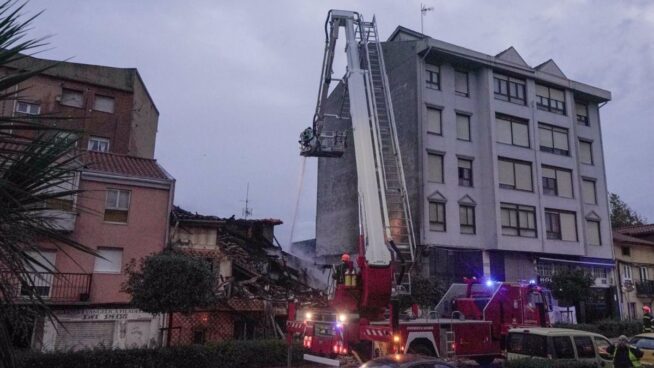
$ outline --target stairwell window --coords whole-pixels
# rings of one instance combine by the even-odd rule
[[[433,134],[442,135],[442,110],[431,107],[427,107],[427,132]]]
[[[579,140],[579,159],[581,163],[586,164],[593,165],[592,142],[583,140]]]
[[[526,101],[525,97],[526,93],[526,84],[525,80],[495,73],[494,76],[494,91],[495,99],[506,101],[522,105],[525,105]]]
[[[571,170],[543,165],[542,170],[543,194],[548,195],[557,196],[567,198],[573,198],[572,181],[572,174]]]
[[[547,152],[566,156],[570,155],[569,154],[568,129],[557,127],[551,125],[540,123],[539,126],[539,133],[540,151]]]
[[[64,88],[61,95],[60,102],[63,105],[72,107],[81,108],[84,106],[83,95],[82,91]]]
[[[446,232],[445,203],[441,202],[429,202],[429,219],[430,231]]]
[[[516,204],[505,203],[501,203],[501,219],[502,233],[503,235],[536,238],[535,207]]]
[[[443,155],[434,153],[428,153],[428,180],[431,182],[442,183],[444,182],[443,171]]]
[[[459,70],[455,70],[455,94],[459,96],[468,97],[469,93],[468,72],[463,71]]]
[[[472,164],[473,164],[472,160],[458,158],[458,177],[460,186],[471,187],[473,186],[473,177]]]
[[[426,84],[427,88],[433,89],[440,90],[440,67],[436,66],[428,66],[426,69]]]
[[[573,212],[564,211],[552,209],[545,209],[546,231],[547,239],[570,241],[578,241],[576,222],[576,214]]]
[[[457,134],[457,139],[464,141],[471,141],[470,122],[470,116],[462,114],[456,114]]]
[[[583,179],[582,182],[583,199],[585,204],[597,204],[596,181],[591,179]]]
[[[129,190],[115,189],[108,189],[106,193],[106,199],[104,217],[104,221],[122,223],[127,223],[129,206],[131,197],[131,193]]]
[[[555,113],[565,115],[565,91],[563,90],[550,87],[538,84],[536,84],[536,89],[537,107],[538,109]]]
[[[459,209],[460,223],[460,234],[476,234],[475,213],[475,207],[467,205],[460,205]]]
[[[504,158],[498,158],[499,184],[500,188],[529,191],[533,191],[532,178],[532,168],[530,162],[515,160]]]
[[[497,142],[528,148],[530,147],[529,138],[529,132],[528,121],[522,119],[501,114],[496,114],[496,130]]]
[[[589,245],[601,245],[600,222],[595,220],[591,220],[587,219],[586,222],[587,237],[587,241]]]
[[[588,105],[580,102],[575,101],[575,105],[576,117],[577,123],[582,125],[589,126],[588,109]]]

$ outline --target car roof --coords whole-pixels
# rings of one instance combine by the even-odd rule
[[[654,333],[643,333],[633,336],[636,337],[649,338],[654,339]]]
[[[527,333],[540,335],[551,336],[567,336],[571,335],[580,336],[592,336],[605,337],[600,334],[595,333],[591,332],[573,329],[559,328],[535,327],[534,328],[528,327],[523,328],[516,328],[508,330],[511,333]]]

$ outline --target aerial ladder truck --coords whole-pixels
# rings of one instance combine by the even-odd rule
[[[470,279],[462,284],[453,284],[431,314],[426,312],[419,318],[402,321],[394,296],[411,293],[410,277],[416,254],[415,238],[388,78],[375,19],[367,23],[359,13],[352,11],[330,10],[325,23],[326,41],[317,104],[312,125],[300,134],[301,156],[341,158],[347,146],[347,131],[327,131],[325,119],[350,119],[355,155],[359,217],[358,254],[354,263],[345,258],[340,278],[332,289],[329,301],[323,305],[308,305],[300,301],[290,301],[286,335],[289,341],[300,340],[311,353],[304,358],[337,366],[336,357],[353,353],[367,358],[382,354],[412,352],[452,357],[456,356],[474,358],[481,362],[500,356],[503,345],[502,338],[510,327],[529,325],[545,325],[547,321],[545,296],[538,287],[531,284],[514,284]],[[335,115],[327,111],[326,104],[330,91],[330,84],[335,81],[343,83],[346,111]],[[347,70],[341,81],[332,78],[336,45],[341,29],[345,35]]]

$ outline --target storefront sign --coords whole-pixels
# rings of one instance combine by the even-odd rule
[[[132,309],[95,309],[67,310],[56,312],[58,318],[62,320],[96,321],[137,320],[152,319],[152,314],[143,312],[138,309],[130,308]]]

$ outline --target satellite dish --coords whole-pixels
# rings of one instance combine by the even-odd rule
[[[634,290],[634,285],[632,280],[624,280],[622,284],[622,290],[625,292],[630,292]]]

